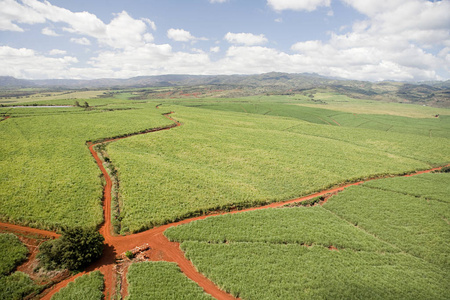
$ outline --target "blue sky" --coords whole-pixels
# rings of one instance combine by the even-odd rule
[[[374,81],[387,80],[445,80],[450,78],[450,0],[435,1],[419,0],[166,0],[106,0],[86,1],[48,0],[0,0],[0,75],[29,79],[62,78],[127,78],[135,76],[167,74],[255,74],[274,71],[294,73],[312,72],[328,76]]]

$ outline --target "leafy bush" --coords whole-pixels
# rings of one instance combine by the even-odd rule
[[[92,262],[102,254],[104,238],[94,229],[74,228],[70,228],[63,231],[61,238],[43,243],[40,247],[40,252],[39,257],[41,261],[41,266],[48,269],[66,268],[72,270],[78,270]]]
[[[132,252],[130,251],[126,251],[125,254],[126,257],[130,259],[132,259],[134,256]]]

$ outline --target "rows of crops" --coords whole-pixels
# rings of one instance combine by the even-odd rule
[[[182,299],[214,299],[208,295],[204,293],[202,289],[183,274],[175,263],[164,262],[143,262],[132,264],[129,268],[127,275],[128,287],[128,295],[127,300],[132,300],[136,299],[141,300],[167,300],[171,299],[175,300]]]
[[[401,173],[418,169],[426,169],[432,164],[440,164],[450,161],[450,152],[447,139],[372,130],[314,124],[297,119],[236,113],[177,106],[170,108],[184,125],[174,130],[129,138],[109,144],[107,150],[118,171],[121,183],[122,211],[122,230],[134,232],[211,210],[251,206],[293,198],[326,188],[344,182],[377,175]]]
[[[99,271],[95,271],[77,278],[72,282],[71,281],[68,285],[52,296],[51,300],[99,300],[103,299],[104,279],[103,274]]]
[[[202,104],[200,107],[209,109],[242,112],[256,114],[282,116],[291,117],[318,124],[324,124],[334,126],[341,126],[371,129],[394,132],[413,134],[418,134],[426,136],[444,137],[448,138],[450,133],[450,116],[442,116],[439,118],[413,118],[397,116],[365,114],[356,114],[315,107],[306,107],[301,105],[265,103],[220,103],[218,104]]]
[[[181,247],[199,270],[225,290],[244,299],[350,298],[355,299],[446,299],[448,295],[448,265],[450,232],[448,224],[448,196],[449,174],[430,174],[416,176],[411,182],[409,177],[398,179],[392,178],[375,181],[351,188],[331,198],[323,207],[275,209],[214,217],[169,229],[164,233],[170,238],[182,242]],[[413,186],[421,186],[412,192],[416,195],[412,197],[409,192]],[[430,180],[446,184],[425,185]],[[328,245],[335,245],[338,251],[329,250]],[[388,191],[393,185],[398,191]]]
[[[133,110],[106,110],[86,111],[79,109],[74,113],[64,111],[50,115],[44,114],[51,109],[34,108],[10,109],[11,118],[0,122],[0,182],[0,219],[10,222],[17,222],[31,226],[54,229],[66,226],[84,226],[93,227],[99,225],[103,219],[101,206],[102,190],[101,174],[86,145],[86,141],[93,140],[135,132],[145,129],[167,125],[173,123],[161,115],[162,110],[156,110],[154,105],[142,105],[136,104]]]

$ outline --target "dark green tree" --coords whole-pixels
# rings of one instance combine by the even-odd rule
[[[104,237],[94,229],[74,228],[63,229],[62,235],[59,239],[48,241],[42,244],[39,249],[40,251],[39,255],[41,266],[47,269],[59,269],[80,270],[96,259],[102,254]]]

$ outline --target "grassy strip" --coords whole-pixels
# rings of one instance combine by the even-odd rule
[[[200,271],[222,288],[243,299],[432,299],[446,299],[448,294],[446,277],[442,270],[433,265],[408,255],[371,252],[357,252],[350,250],[331,251],[323,247],[317,246],[307,248],[292,244],[284,245],[261,243],[210,244],[205,242],[189,241],[182,243],[182,248]]]
[[[103,299],[104,279],[103,274],[99,271],[95,271],[75,279],[75,281],[71,282],[54,295],[52,296],[51,300],[98,300]]]
[[[10,273],[15,267],[25,260],[28,253],[28,250],[16,236],[12,234],[0,234],[0,276],[6,275]]]
[[[142,262],[132,264],[129,268],[127,275],[127,279],[129,284],[128,288],[129,296],[125,299],[130,300],[138,299],[143,300],[150,299],[154,300],[179,299],[213,299],[208,294],[204,293],[202,289],[184,275],[176,264],[165,262]]]
[[[351,249],[361,251],[398,252],[395,248],[365,233],[320,207],[300,208],[269,209],[247,212],[234,215],[226,215],[208,218],[204,220],[192,222],[188,224],[167,229],[164,234],[171,240],[181,242],[186,240],[213,243],[238,242],[257,242],[281,244],[293,243],[303,245],[321,245],[327,248],[333,246],[339,249]]]

